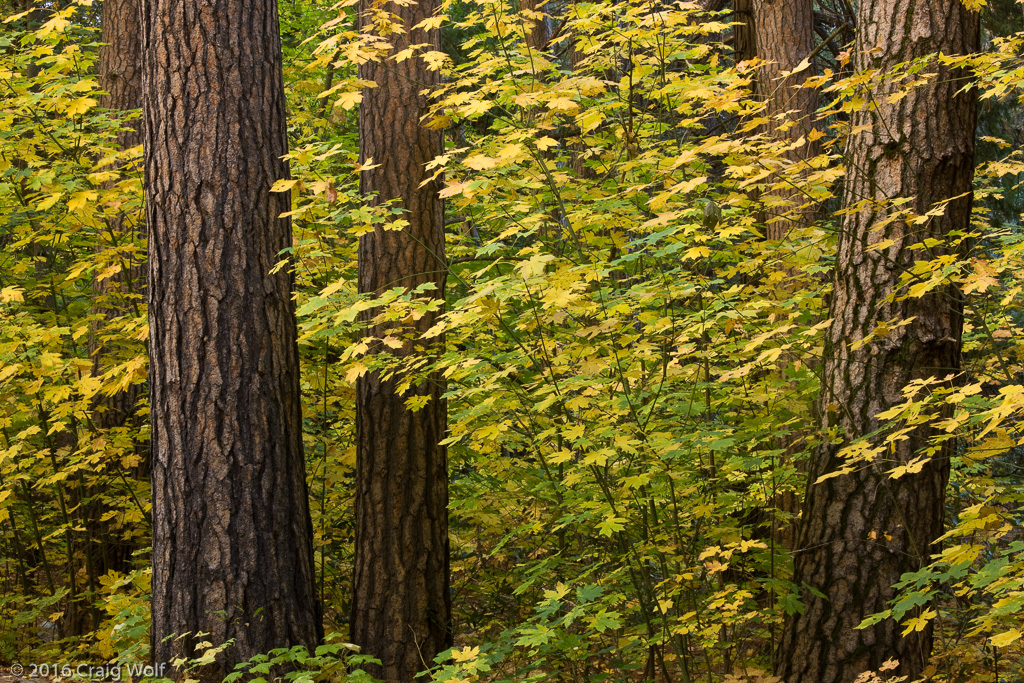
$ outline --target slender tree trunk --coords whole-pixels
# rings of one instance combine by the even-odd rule
[[[141,4],[139,0],[104,0],[102,7],[102,45],[99,51],[98,69],[101,87],[107,92],[99,100],[100,108],[123,113],[141,108],[142,65],[141,58]],[[110,277],[94,281],[93,288],[97,302],[93,309],[99,320],[94,327],[90,342],[94,376],[101,376],[109,366],[125,359],[112,357],[116,350],[104,348],[99,332],[107,321],[139,311],[134,300],[144,289],[144,263],[129,257],[119,259],[120,271]],[[98,521],[105,510],[98,498],[81,507],[95,555],[105,558],[108,567],[122,571],[130,569],[133,544],[124,542],[109,542],[113,535],[104,533],[109,524]],[[94,425],[103,431],[123,427],[131,422],[144,387],[132,383],[128,388],[109,396],[96,396],[92,418]],[[133,242],[144,228],[141,205],[138,211],[130,212],[121,209],[106,219],[106,229],[96,247],[98,251]],[[121,150],[142,145],[142,120],[137,118],[125,122],[117,137],[117,145]],[[140,461],[133,473],[138,479],[149,478],[148,457],[141,444],[135,444]],[[133,164],[122,168],[126,173],[136,170]],[[115,181],[109,181],[104,189],[112,188]],[[91,497],[96,493],[89,487],[87,492]],[[99,536],[107,536],[108,542],[102,541]]]
[[[108,93],[100,97],[99,104],[102,108],[125,111],[141,108],[142,98],[142,74],[140,25],[141,21],[141,0],[103,0],[101,24],[102,29],[101,40],[104,44],[99,51],[98,71],[101,79],[100,87]],[[128,148],[142,143],[141,119],[136,119],[128,123],[118,137],[118,147]]]
[[[141,108],[141,39],[140,32],[141,8],[139,0],[104,0],[102,7],[102,41],[104,45],[100,48],[98,69],[102,87],[108,93],[100,97],[99,103],[102,108],[124,112]],[[135,262],[124,262],[119,273],[94,283],[94,289],[98,297],[115,299],[115,303],[108,300],[95,311],[108,320],[131,312],[123,300],[138,288],[142,274],[142,264]],[[132,413],[140,392],[138,385],[133,385],[126,390],[98,401],[94,419],[101,428],[108,429],[124,425]],[[106,234],[97,248],[132,240],[142,226],[138,216],[120,212],[106,219]],[[142,144],[141,120],[135,119],[127,123],[117,137],[117,144],[122,150]],[[93,374],[101,375],[107,364],[107,355],[94,335],[92,347]]]
[[[866,127],[850,139],[845,207],[869,198],[878,204],[846,214],[840,231],[831,308],[832,324],[826,338],[821,414],[823,430],[836,429],[846,443],[880,428],[879,413],[905,400],[902,390],[912,379],[949,376],[959,370],[963,304],[960,292],[950,285],[919,298],[894,299],[900,277],[917,261],[942,252],[950,232],[969,229],[977,92],[959,93],[965,75],[935,65],[936,79],[893,103],[889,96],[899,85],[876,85],[871,94],[877,111],[862,110],[854,115],[853,128]],[[825,599],[803,591],[804,612],[787,620],[776,672],[788,683],[852,682],[862,671],[876,670],[890,658],[900,661],[899,674],[915,679],[923,670],[932,645],[931,627],[900,637],[903,627],[889,619],[862,630],[854,629],[866,616],[885,610],[901,575],[927,564],[944,525],[944,493],[949,471],[949,449],[934,456],[919,474],[892,479],[884,472],[913,458],[934,432],[921,426],[896,443],[881,462],[815,484],[816,479],[841,467],[840,445],[823,445],[812,461],[795,566],[795,582],[821,591]],[[882,69],[931,53],[966,54],[978,48],[978,17],[957,0],[865,0],[858,7],[857,70]],[[895,198],[910,197],[912,210],[922,215],[937,203],[956,196],[943,215],[922,225],[884,221]],[[850,344],[869,337],[880,322],[914,320],[854,350]],[[931,254],[912,247],[929,238],[940,241]],[[872,250],[871,245],[889,241],[892,245]]]
[[[277,10],[275,0],[218,0],[212,2],[147,0],[143,16],[147,223],[149,234],[149,299],[152,421],[153,555],[152,647],[156,663],[167,662],[178,654],[193,655],[197,632],[216,645],[233,638],[235,645],[199,676],[217,682],[239,661],[276,647],[315,646],[322,637],[321,611],[315,588],[311,525],[302,451],[298,352],[291,277],[287,269],[270,273],[291,241],[291,222],[278,216],[289,208],[287,193],[270,194],[273,182],[288,177],[285,107]]]
[[[448,502],[446,448],[440,445],[446,430],[446,409],[440,377],[398,396],[394,380],[384,381],[375,373],[357,380],[357,463],[355,509],[356,528],[351,637],[367,653],[381,660],[383,666],[367,669],[388,683],[409,683],[416,673],[433,665],[433,657],[451,645],[447,506]],[[374,293],[397,287],[412,289],[427,282],[437,286],[431,296],[443,297],[445,279],[444,214],[437,181],[418,187],[426,175],[424,165],[444,151],[443,134],[420,125],[429,103],[422,91],[438,83],[438,71],[429,71],[419,57],[402,61],[367,62],[359,67],[359,78],[376,82],[378,87],[366,89],[360,109],[360,157],[381,165],[361,174],[361,189],[371,204],[396,199],[410,225],[400,232],[377,229],[359,240],[359,292]],[[407,29],[435,13],[436,0],[410,5],[364,0],[360,8],[365,23],[367,10],[385,6]],[[404,330],[395,324],[370,326],[368,337],[414,337],[433,326],[437,313],[428,313]],[[390,37],[395,51],[410,45],[428,43],[438,49],[438,32],[417,30]],[[412,413],[405,404],[413,395],[429,398],[424,408]],[[408,356],[414,349],[408,338],[395,353]]]
[[[736,28],[737,50],[744,49],[743,59],[758,57],[767,62],[758,69],[758,94],[765,103],[768,122],[763,131],[780,144],[792,148],[782,153],[779,160],[786,168],[772,180],[797,182],[802,172],[809,168],[805,162],[820,153],[820,145],[808,138],[808,133],[818,128],[814,118],[817,107],[817,90],[801,87],[813,71],[810,67],[786,77],[781,73],[795,70],[814,50],[814,0],[737,0],[737,6],[749,11],[747,24]],[[802,190],[791,184],[767,192],[750,194],[765,210],[757,212],[757,220],[764,222],[766,239],[777,242],[789,239],[791,230],[812,224],[818,216],[817,209]],[[774,495],[774,506],[791,516],[792,521],[783,524],[773,518],[772,536],[777,546],[791,549],[795,547],[798,529],[796,521],[800,511],[800,499],[796,493],[787,490]],[[779,460],[790,463],[802,439],[797,431],[776,437],[774,447],[784,452]],[[775,286],[783,300],[800,282],[802,274],[782,264],[780,269],[790,277]],[[796,391],[795,385],[785,382],[786,368],[792,367],[793,355],[784,353],[776,367],[779,381],[792,392]]]
[[[546,12],[546,7],[541,7],[542,0],[520,0],[521,17],[520,19],[524,32],[526,44],[533,50],[543,51],[546,47],[551,35],[551,26],[547,16],[541,16]]]
[[[807,78],[813,74],[811,67],[785,77],[781,73],[794,71],[814,50],[814,0],[752,0],[757,56],[767,62],[758,72],[758,84],[761,97],[767,102],[768,134],[780,142],[795,146],[802,136],[806,142],[783,153],[781,158],[789,164],[800,164],[820,153],[820,145],[808,139],[808,134],[815,129],[814,115],[817,108],[817,93],[815,89],[802,87]],[[784,240],[793,227],[814,221],[817,211],[812,205],[794,213],[793,208],[806,204],[809,198],[796,187],[778,190],[761,198],[767,202],[774,197],[784,205],[768,211],[766,235],[771,240]]]

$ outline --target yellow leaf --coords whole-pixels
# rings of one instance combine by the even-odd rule
[[[544,151],[549,148],[554,147],[558,145],[557,141],[549,137],[545,136],[536,141],[536,147],[542,151]]]
[[[38,425],[31,425],[24,430],[20,432],[16,435],[16,439],[22,440],[27,438],[42,431]]]
[[[912,632],[919,631],[923,631],[927,626],[929,621],[937,616],[937,612],[931,609],[926,609],[921,615],[920,617],[914,617],[906,622],[906,627],[901,634],[905,636]]]
[[[89,203],[94,201],[98,198],[98,193],[93,191],[81,191],[72,194],[68,202],[68,209],[76,213],[81,213]]]
[[[784,75],[790,75],[798,73],[804,71],[810,67],[810,59],[804,58],[791,72],[783,72]]]
[[[34,204],[33,209],[40,211],[45,211],[53,207],[62,196],[62,193],[58,192],[49,195],[44,199]]]
[[[707,182],[708,178],[706,176],[702,176],[686,181],[682,181],[671,187],[670,192],[674,194],[677,193],[689,193],[699,186]]]
[[[463,163],[466,166],[474,170],[483,170],[492,168],[498,165],[498,160],[484,155],[475,155],[465,159]]]
[[[480,651],[480,647],[475,647],[471,648],[467,647],[462,649],[454,649],[452,652],[452,657],[455,662],[462,662],[471,661],[477,658]]]
[[[472,100],[460,109],[460,113],[466,116],[470,116],[484,114],[490,110],[491,106],[489,102],[477,100]]]
[[[364,163],[358,163],[353,170],[356,172],[360,172],[373,169],[378,167],[382,164],[373,164],[373,158],[369,156]]]
[[[390,231],[401,231],[410,224],[407,220],[399,218],[394,221],[385,224],[381,226],[383,230]]]
[[[26,11],[6,17],[3,21],[3,23],[10,23],[16,21],[21,18],[31,13],[35,9],[31,9]]]
[[[537,93],[519,93],[513,97],[513,101],[517,106],[528,107],[535,105],[539,100]]]
[[[462,193],[469,187],[470,181],[464,182],[451,182],[439,192],[439,198],[448,198]]]
[[[521,145],[517,144],[510,144],[501,149],[498,154],[498,158],[507,161],[515,159],[523,155],[524,151]]]
[[[547,102],[547,107],[552,110],[558,111],[562,111],[570,113],[575,112],[580,106],[574,101],[565,97],[553,99]]]
[[[345,381],[351,383],[356,381],[360,377],[368,371],[367,366],[361,363],[352,366],[346,374]]]
[[[65,18],[65,11],[57,14],[44,24],[36,31],[36,35],[41,38],[44,38],[54,31],[58,32],[62,31],[70,24],[69,20]]]
[[[420,29],[427,31],[440,28],[443,22],[447,19],[447,15],[437,15],[426,19],[413,26],[413,30]]]
[[[86,177],[92,185],[99,185],[107,181],[116,179],[118,177],[118,173],[111,171],[105,171],[101,172],[89,173]]]
[[[434,71],[441,69],[447,57],[447,53],[440,51],[430,51],[422,55],[423,60],[426,62],[429,70]]]
[[[641,229],[658,227],[667,225],[672,221],[681,216],[683,212],[677,211],[671,211],[673,212],[668,212],[657,214],[656,217],[645,222],[640,227]]]
[[[577,115],[576,120],[580,126],[581,132],[586,133],[599,126],[604,119],[604,115],[601,111],[589,110],[579,115]]]
[[[1011,630],[997,635],[990,638],[992,645],[996,647],[1004,647],[1012,643],[1020,638],[1022,634],[1018,629],[1011,629]]]
[[[891,94],[888,98],[889,104],[895,104],[907,96],[908,92],[903,90]]]
[[[269,192],[276,193],[284,192],[288,191],[300,181],[296,179],[280,179],[275,181]]]
[[[121,264],[115,264],[110,266],[96,276],[96,281],[100,282],[111,277],[122,270]]]
[[[929,462],[932,459],[921,456],[918,456],[905,465],[897,467],[889,471],[891,478],[896,479],[908,474],[915,474],[920,472],[925,464]]]
[[[837,470],[825,474],[819,477],[814,483],[817,484],[821,483],[829,479],[846,475],[853,471],[853,467],[844,467]]]
[[[555,258],[549,254],[536,254],[527,261],[522,262],[516,266],[524,278],[543,274],[547,263]]]
[[[93,107],[97,105],[97,100],[87,97],[81,97],[70,101],[67,106],[65,111],[68,116],[73,116],[83,114]]]
[[[363,98],[362,92],[357,91],[342,93],[334,104],[335,108],[339,106],[346,110],[352,109],[355,105],[360,103]]]

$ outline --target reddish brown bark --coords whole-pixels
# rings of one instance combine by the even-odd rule
[[[102,88],[107,92],[99,98],[99,106],[116,112],[125,112],[141,108],[141,71],[140,0],[104,0],[102,7],[102,46],[99,52],[98,69]],[[144,288],[142,263],[128,258],[120,260],[120,272],[94,283],[95,294],[105,302],[95,309],[107,321],[133,311],[130,297],[137,296]],[[132,385],[128,389],[98,400],[94,420],[100,428],[106,429],[123,426],[133,412],[141,391],[139,385]],[[145,226],[140,212],[127,212],[120,210],[106,219],[106,230],[97,249],[102,249],[132,241]],[[125,122],[117,137],[117,146],[123,150],[142,144],[141,120],[137,118]],[[110,363],[109,352],[95,341],[92,350],[94,376],[102,374]],[[136,169],[124,168],[128,173]],[[110,189],[112,182],[105,186]]]
[[[278,217],[290,207],[287,193],[270,193],[274,181],[288,177],[285,103],[277,11],[275,0],[216,0],[212,2],[148,0],[143,14],[147,224],[149,236],[149,295],[152,421],[153,555],[152,649],[156,663],[193,655],[197,632],[213,643],[235,642],[218,660],[199,674],[204,681],[220,681],[236,662],[277,647],[315,646],[322,637],[320,607],[315,589],[311,526],[303,461],[296,326],[289,269],[270,272],[292,240],[290,220]]]
[[[402,396],[396,393],[396,382],[372,373],[358,379],[356,412],[357,456],[355,511],[356,527],[351,640],[383,663],[367,670],[389,683],[409,683],[416,673],[432,666],[434,656],[451,645],[447,511],[448,500],[446,450],[439,442],[445,437],[446,415],[442,380],[437,376]],[[401,61],[369,62],[360,66],[359,78],[374,81],[378,87],[365,90],[360,109],[360,154],[364,162],[372,158],[377,167],[361,173],[361,189],[370,204],[395,199],[409,225],[402,231],[377,230],[359,239],[359,292],[376,293],[395,287],[413,289],[428,282],[437,288],[424,295],[443,297],[445,278],[444,210],[437,181],[418,187],[426,175],[425,164],[444,152],[442,133],[420,125],[429,103],[422,91],[439,83],[439,74],[418,58]],[[433,15],[438,4],[431,0],[409,5],[363,0],[361,14],[372,7],[385,6],[408,28]],[[370,325],[368,337],[414,336],[432,327],[438,313],[428,313],[404,330],[394,324]],[[401,36],[390,36],[396,52],[411,43],[438,46],[438,32],[417,30]],[[411,396],[427,397],[426,406],[414,413],[405,406]],[[394,353],[405,356],[414,352],[412,341]]]
[[[807,68],[787,76],[782,73],[796,70],[814,49],[813,21],[814,17],[813,0],[752,0],[757,56],[766,62],[758,71],[758,87],[761,97],[766,101],[767,133],[776,140],[794,148],[782,153],[781,158],[786,165],[806,168],[805,161],[820,154],[820,146],[809,139],[808,134],[815,129],[814,115],[817,108],[817,93],[815,89],[802,87],[809,76],[813,75],[813,69]],[[816,216],[816,207],[808,206],[793,212],[810,201],[798,187],[785,186],[761,197],[768,203],[783,202],[776,208],[769,208],[765,235],[771,240],[783,240],[795,226],[812,223]]]
[[[852,117],[855,132],[848,146],[846,207],[868,198],[877,204],[846,214],[840,231],[823,368],[822,429],[835,429],[846,444],[883,427],[876,415],[905,400],[902,390],[911,380],[931,377],[944,378],[959,369],[963,303],[957,288],[950,285],[919,298],[895,298],[901,275],[929,254],[914,246],[931,237],[939,242],[933,253],[942,253],[950,232],[969,229],[977,92],[958,93],[964,76],[934,64],[937,75],[929,86],[915,89],[894,103],[889,97],[900,85],[874,85],[871,95],[877,111],[862,109]],[[896,442],[881,462],[817,483],[818,479],[841,468],[840,445],[826,444],[813,457],[795,561],[795,582],[822,592],[824,599],[803,591],[804,612],[787,619],[776,672],[787,683],[845,683],[893,658],[901,663],[897,673],[915,679],[923,670],[933,642],[931,627],[901,637],[902,626],[889,619],[859,631],[855,628],[866,616],[885,610],[901,575],[927,565],[943,527],[945,486],[948,480],[950,447],[935,456],[920,473],[892,479],[884,472],[915,457],[933,432],[923,425]],[[856,69],[884,69],[932,53],[965,54],[978,48],[978,17],[957,0],[865,0],[858,7]],[[893,208],[891,199],[910,197],[909,207],[919,215],[953,196],[943,216],[921,225],[883,221]],[[880,322],[914,320],[854,350],[850,344],[868,338]],[[891,240],[891,245],[871,250],[871,246]]]
[[[754,24],[753,4],[752,0],[734,0],[733,7],[733,21],[737,23],[733,26],[734,48],[735,59],[737,63],[754,59],[757,55],[757,36]]]

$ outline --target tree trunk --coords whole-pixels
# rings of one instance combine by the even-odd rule
[[[781,73],[794,71],[814,50],[814,0],[753,0],[754,32],[758,57],[767,62],[758,71],[758,86],[761,97],[767,102],[767,134],[787,145],[792,145],[815,129],[814,115],[817,108],[817,90],[801,87],[814,70],[809,68],[785,77]],[[769,240],[783,240],[793,228],[805,223],[813,223],[817,212],[812,205],[794,213],[793,209],[808,202],[806,195],[797,188],[776,190],[762,199],[773,197],[782,202],[782,206],[768,211],[766,235]],[[804,144],[784,152],[781,158],[790,165],[798,165],[820,154],[820,145],[807,139]]]
[[[919,298],[890,299],[899,290],[898,279],[917,261],[941,252],[951,231],[969,229],[977,92],[957,94],[965,76],[934,64],[935,80],[893,103],[888,95],[900,88],[893,84],[875,85],[872,95],[878,111],[862,110],[854,115],[853,128],[867,127],[849,140],[845,205],[848,209],[866,197],[879,203],[845,215],[840,233],[830,314],[834,320],[826,337],[821,414],[823,430],[834,429],[847,442],[875,431],[882,425],[875,415],[905,400],[901,390],[914,378],[946,377],[959,369],[963,300],[957,288],[948,286]],[[931,627],[901,637],[902,627],[890,619],[860,631],[854,628],[868,615],[885,610],[901,575],[926,565],[944,526],[944,493],[949,471],[949,450],[935,455],[919,474],[890,479],[884,472],[913,458],[934,432],[919,426],[887,453],[886,460],[816,484],[815,480],[842,467],[841,445],[824,445],[812,460],[795,568],[795,583],[815,588],[826,596],[825,600],[803,591],[804,611],[786,623],[776,672],[788,683],[827,683],[852,681],[863,671],[876,670],[890,658],[900,661],[899,674],[915,679],[924,669],[932,644]],[[957,0],[865,0],[858,7],[857,70],[882,69],[935,52],[964,55],[978,48],[978,18]],[[937,202],[962,195],[947,206],[945,214],[922,225],[883,222],[895,198],[910,197],[912,210],[922,215]],[[914,321],[854,350],[849,344],[869,337],[880,322],[910,319]],[[931,255],[913,247],[929,237],[941,242]],[[892,240],[891,246],[869,251],[870,245]]]
[[[804,143],[782,153],[781,158],[787,165],[800,167],[821,153],[821,146],[806,136],[817,127],[813,116],[818,107],[818,94],[816,89],[802,87],[807,78],[815,73],[810,67],[790,76],[782,76],[782,72],[793,72],[814,49],[814,0],[753,0],[754,23],[758,55],[767,62],[758,72],[758,88],[762,98],[767,100],[768,134],[786,145],[796,145],[802,136],[806,139]],[[811,200],[797,187],[785,187],[762,197],[766,202],[775,200],[781,203],[776,209],[769,206],[765,236],[770,240],[784,240],[793,228],[811,224],[817,217],[817,208],[812,205],[796,210]],[[794,177],[792,172],[786,176]]]
[[[380,659],[383,666],[366,669],[389,683],[409,683],[416,673],[432,666],[434,656],[451,645],[447,508],[448,503],[446,449],[438,443],[445,437],[446,417],[442,380],[438,376],[401,396],[396,393],[394,380],[382,381],[377,374],[366,374],[357,381],[357,460],[355,510],[356,531],[351,636],[364,652]],[[438,71],[429,71],[418,57],[401,61],[368,62],[359,67],[359,78],[376,82],[378,87],[364,90],[359,122],[361,158],[381,165],[361,174],[361,189],[370,204],[396,199],[410,225],[400,232],[377,229],[359,240],[359,292],[374,293],[397,287],[413,288],[429,282],[438,288],[424,295],[443,297],[446,265],[444,253],[444,211],[437,181],[418,187],[426,175],[424,165],[444,150],[442,132],[425,128],[419,124],[429,105],[421,91],[439,83]],[[418,4],[395,4],[387,8],[408,28],[433,15],[437,7],[435,0],[423,0]],[[366,333],[373,338],[412,336],[430,329],[439,314],[427,313],[403,332],[396,324],[371,326]],[[438,32],[417,30],[391,37],[394,52],[413,44],[438,45]],[[427,405],[414,413],[405,406],[411,396],[428,397]],[[363,0],[360,14],[385,3]],[[408,355],[414,351],[409,340],[395,354]]]
[[[817,90],[801,87],[814,70],[808,68],[784,78],[782,72],[795,70],[814,50],[814,0],[736,0],[737,15],[743,8],[751,14],[735,18],[750,23],[735,28],[737,50],[743,50],[743,60],[758,57],[767,62],[758,69],[758,95],[766,104],[768,123],[763,130],[780,145],[795,147],[780,154],[784,172],[771,178],[774,182],[797,181],[801,172],[809,169],[805,162],[821,153],[820,145],[808,139],[808,133],[818,128],[814,118],[817,107]],[[758,222],[764,222],[766,239],[777,242],[786,240],[793,229],[811,225],[818,217],[817,208],[810,203],[806,194],[797,187],[784,185],[767,193],[752,192],[750,196],[766,208],[755,215]],[[800,499],[794,492],[788,490],[775,494],[773,504],[778,510],[787,513],[792,521],[781,523],[773,518],[772,535],[776,546],[791,549],[796,545]],[[780,461],[790,464],[804,437],[797,431],[775,437],[775,447],[783,452]],[[777,295],[783,300],[803,279],[803,274],[783,263],[778,266],[788,276],[776,285]],[[797,388],[785,380],[786,370],[794,361],[792,354],[784,353],[777,365],[778,379],[793,392]],[[805,204],[804,209],[794,209]]]
[[[119,113],[141,108],[141,73],[140,0],[104,0],[102,7],[102,46],[99,52],[98,69],[102,88],[108,93],[100,97],[99,106]],[[123,426],[131,415],[140,393],[139,385],[134,385],[112,396],[98,399],[94,420],[100,428],[106,429]],[[94,282],[94,289],[99,297],[121,299],[138,289],[142,274],[142,263],[126,261],[118,273],[103,280]],[[142,226],[138,216],[120,212],[106,219],[107,233],[105,237],[113,246],[132,239]],[[141,120],[130,120],[117,137],[117,144],[122,150],[142,144]],[[94,336],[92,345],[93,375],[103,374],[106,364],[106,352]],[[128,305],[113,305],[109,300],[95,310],[107,320],[129,313]],[[100,250],[106,245],[102,242],[96,246]]]
[[[734,59],[737,64],[754,59],[758,55],[757,44],[757,36],[754,24],[753,5],[752,0],[733,0],[733,16],[732,21],[736,22],[732,28],[733,36]]]
[[[277,9],[274,0],[219,0],[216,4],[148,0],[143,17],[147,221],[149,236],[149,301],[152,413],[153,563],[152,646],[156,663],[193,654],[197,631],[216,645],[234,638],[234,645],[199,675],[203,681],[219,681],[239,661],[276,647],[315,646],[322,637],[320,606],[315,588],[312,537],[302,446],[298,358],[292,280],[287,268],[270,273],[291,241],[290,221],[278,216],[290,207],[287,193],[270,194],[273,182],[288,177],[285,103]],[[164,639],[189,632],[193,637]]]
[[[551,36],[551,26],[546,15],[541,16],[545,11],[546,7],[540,7],[542,0],[520,0],[520,22],[525,38],[525,43],[533,50],[544,51]]]
[[[104,0],[102,7],[102,45],[99,50],[98,71],[101,79],[100,87],[108,93],[100,97],[99,106],[106,109],[126,111],[141,108],[142,73],[140,24],[141,20],[141,8],[139,0]],[[122,149],[142,144],[141,120],[135,118],[118,136],[117,143]]]
[[[99,98],[99,107],[118,113],[124,113],[141,108],[141,5],[139,0],[105,0],[102,4],[102,33],[98,64],[100,86],[107,92]],[[93,326],[90,342],[90,353],[93,362],[92,375],[99,377],[112,365],[127,359],[115,357],[117,350],[104,348],[99,333],[105,323],[122,316],[138,312],[136,301],[144,289],[144,263],[129,256],[119,258],[120,271],[102,280],[94,280],[93,287],[95,294],[93,309],[99,320]],[[98,496],[79,507],[87,533],[86,542],[95,545],[94,553],[103,558],[105,567],[119,571],[129,571],[136,544],[118,540],[106,530],[111,524],[99,521],[105,511],[102,501]],[[133,384],[111,396],[97,395],[94,400],[93,425],[104,431],[123,427],[132,421],[136,404],[143,391],[142,384]],[[120,210],[106,219],[106,230],[96,245],[97,252],[134,242],[144,228],[141,204],[136,212]],[[116,139],[118,148],[127,149],[142,144],[142,121],[138,118],[125,122]],[[140,461],[132,473],[140,480],[149,479],[148,455],[143,444],[135,443],[135,451]],[[133,163],[121,169],[129,173],[136,170]],[[115,181],[107,181],[103,189],[111,190]],[[97,493],[89,486],[88,493],[92,498]]]

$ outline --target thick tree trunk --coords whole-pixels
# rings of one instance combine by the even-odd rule
[[[928,238],[939,239],[938,254],[951,231],[969,229],[977,92],[955,94],[963,85],[962,76],[935,65],[936,79],[893,103],[888,96],[900,86],[878,85],[871,94],[878,111],[863,110],[854,115],[853,128],[868,127],[849,140],[845,205],[849,207],[866,198],[879,203],[846,215],[840,232],[831,310],[833,321],[826,339],[821,415],[823,430],[834,429],[848,442],[880,428],[877,414],[905,400],[901,390],[914,378],[947,377],[959,369],[963,298],[950,286],[918,298],[893,299],[901,275],[930,253],[911,248]],[[888,619],[862,631],[854,628],[867,616],[884,610],[901,575],[926,565],[944,525],[944,492],[949,473],[948,451],[936,455],[918,474],[891,480],[884,472],[913,458],[933,432],[919,427],[887,453],[885,461],[815,484],[817,479],[840,468],[840,444],[821,447],[812,464],[795,565],[795,583],[815,588],[826,596],[823,600],[804,590],[805,611],[786,623],[776,672],[788,683],[852,682],[863,670],[876,670],[890,658],[900,661],[899,673],[913,680],[923,670],[932,645],[931,627],[900,637],[903,627]],[[957,0],[865,0],[858,7],[857,70],[882,69],[931,53],[962,54],[977,49],[978,18]],[[884,221],[894,198],[907,197],[913,210],[922,215],[937,202],[960,196],[948,205],[944,215],[921,225]],[[914,319],[853,351],[849,344],[869,337],[880,322]],[[889,240],[892,245],[871,251],[869,246]]]
[[[276,647],[315,646],[322,636],[321,612],[315,588],[311,525],[303,460],[295,315],[288,269],[270,272],[291,240],[290,222],[278,216],[289,208],[287,193],[270,194],[273,182],[288,177],[285,108],[277,11],[275,0],[218,0],[214,2],[147,0],[143,17],[147,221],[149,236],[149,297],[152,419],[153,557],[152,647],[156,663],[193,653],[197,631],[216,644],[234,638],[234,645],[200,676],[217,682],[239,661]],[[189,632],[191,638],[164,639]]]
[[[381,660],[382,666],[367,669],[388,683],[409,683],[416,673],[433,665],[433,657],[451,645],[447,508],[448,503],[446,449],[438,443],[445,437],[446,409],[440,377],[399,396],[394,381],[383,381],[374,373],[357,381],[357,463],[355,509],[356,528],[351,637],[367,653]],[[360,110],[361,158],[381,165],[361,174],[361,188],[371,203],[397,199],[409,224],[402,232],[377,229],[359,240],[359,291],[370,294],[396,287],[412,288],[431,282],[438,288],[428,295],[443,297],[445,279],[444,214],[437,181],[418,187],[426,175],[424,165],[443,152],[442,132],[425,128],[419,123],[429,104],[421,91],[438,83],[438,71],[428,71],[419,57],[402,61],[369,62],[359,67],[359,78],[374,81],[378,87],[365,90]],[[383,4],[408,28],[433,15],[438,5],[432,0],[409,5],[363,1],[360,13]],[[396,324],[371,326],[366,333],[373,338],[413,336],[432,327],[438,314],[429,312],[404,331]],[[410,43],[438,45],[438,32],[417,30],[402,36],[392,35],[393,50],[402,50]],[[405,405],[412,395],[430,398],[425,407],[413,413]],[[407,340],[397,354],[412,354],[412,343]]]

